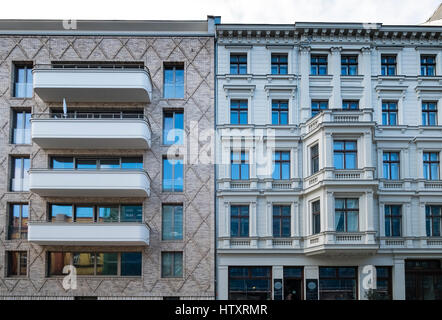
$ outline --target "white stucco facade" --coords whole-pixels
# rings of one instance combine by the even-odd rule
[[[280,279],[284,280],[284,267],[296,266],[303,268],[301,299],[306,299],[306,279],[317,279],[321,287],[320,267],[357,267],[355,299],[368,299],[363,285],[363,267],[368,265],[389,267],[392,299],[406,299],[405,266],[408,260],[442,260],[442,237],[427,235],[426,206],[442,206],[442,178],[439,167],[438,177],[431,180],[424,177],[424,154],[433,153],[442,158],[442,70],[441,27],[429,26],[410,27],[355,24],[298,23],[294,25],[217,25],[217,84],[216,88],[217,148],[217,295],[219,299],[229,299],[229,267],[271,267],[271,287]],[[350,232],[336,232],[336,199],[351,199],[358,202],[357,229]],[[274,181],[268,163],[261,152],[261,146],[290,153],[289,179]],[[357,149],[355,167],[350,169],[337,169],[334,160],[334,145],[335,141],[354,141]],[[290,206],[290,232],[281,238],[273,234],[273,209],[275,205]],[[232,179],[231,151],[245,151],[249,158],[249,179]],[[232,236],[232,206],[248,206],[248,231],[241,237]],[[401,214],[400,235],[393,237],[386,234],[385,206],[399,205]],[[399,154],[399,179],[384,179],[383,156],[387,151]],[[288,123],[281,125],[272,124],[272,101],[288,102]],[[238,99],[247,103],[247,123],[231,124],[231,104]],[[422,104],[427,102],[437,104],[436,125],[426,126],[422,123]],[[383,125],[382,104],[393,100],[397,106],[395,125]],[[271,54],[284,54],[287,58],[287,74],[272,74]],[[231,55],[247,56],[247,72],[243,74],[230,74]],[[341,75],[341,59],[344,55],[357,57],[357,75]],[[327,72],[323,75],[311,75],[311,57],[317,55],[327,57]],[[381,76],[381,56],[396,56],[396,75]],[[421,59],[423,55],[435,58],[435,75],[421,77]],[[313,233],[312,203],[320,200],[320,232]],[[312,118],[311,103],[317,101],[328,101],[328,108]],[[311,148],[318,144],[319,156],[317,173],[312,171]],[[343,110],[343,101],[358,101],[358,110]],[[271,298],[275,298],[275,291],[271,288]]]

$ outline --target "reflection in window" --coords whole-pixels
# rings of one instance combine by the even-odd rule
[[[357,296],[356,292],[357,280],[357,267],[319,267],[319,294],[321,300],[356,300]]]
[[[142,222],[143,218],[142,211],[143,213],[142,205],[86,205],[58,204],[51,204],[50,207],[51,216],[51,221],[56,222],[70,222],[74,221],[78,223],[110,222]],[[73,220],[72,216],[72,212],[76,212]]]
[[[358,221],[359,217],[359,212],[358,199],[335,199],[335,228],[336,232],[357,232],[359,229],[359,225]]]
[[[229,291],[229,300],[269,300],[272,298],[271,277],[271,267],[229,267],[229,281],[228,285]]]
[[[28,204],[11,204],[9,208],[9,230],[8,237],[10,240],[19,239],[27,239],[28,229],[28,225],[29,209]]]
[[[183,159],[167,159],[166,156],[163,160],[163,191],[174,192],[183,192]]]
[[[7,253],[7,258],[8,264],[7,273],[8,277],[19,276],[26,276],[27,274],[27,252],[23,251],[10,251],[8,252]]]
[[[21,111],[14,111],[13,121],[12,144],[30,144],[31,142],[30,122],[31,116],[31,112]]]
[[[357,145],[356,141],[334,141],[334,165],[335,169],[357,169]]]
[[[384,179],[393,180],[398,180],[400,176],[400,157],[399,152],[384,152],[383,155],[383,175]]]
[[[176,144],[183,145],[184,143],[184,115],[183,111],[165,111],[163,117],[163,144],[168,145]]]
[[[388,237],[400,237],[401,235],[401,222],[402,220],[401,205],[385,205],[384,209],[385,213],[385,236]]]
[[[14,97],[19,98],[32,98],[33,94],[33,76],[32,71],[33,67],[32,63],[28,63],[24,64],[15,64],[15,68],[14,91]]]
[[[245,205],[236,205],[231,207],[231,226],[230,230],[231,234],[231,237],[249,237],[249,206]]]
[[[184,64],[181,63],[177,64],[164,64],[164,98],[169,99],[180,99],[184,98]]]
[[[94,222],[94,207],[92,206],[87,206],[89,207],[83,206],[76,206],[75,209],[75,222],[80,223],[90,223]]]
[[[162,257],[161,274],[162,278],[179,278],[183,277],[183,253],[181,252],[162,252]]]
[[[14,192],[29,191],[29,183],[28,185],[29,177],[30,161],[29,157],[13,157],[12,160],[11,175],[11,179],[10,190]]]
[[[183,205],[163,205],[162,212],[162,240],[183,240]]]

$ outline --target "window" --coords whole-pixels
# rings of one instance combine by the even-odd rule
[[[383,177],[384,179],[393,180],[398,180],[400,177],[400,156],[399,152],[384,152],[383,155]]]
[[[350,75],[357,75],[358,73],[358,59],[357,55],[353,56],[342,55],[341,58],[341,75],[347,76]]]
[[[358,203],[358,199],[350,199],[344,198],[346,199],[335,199],[335,228],[336,232],[356,232],[359,230],[358,219],[359,210]]]
[[[439,180],[439,153],[437,152],[424,152],[423,155],[423,163],[424,175],[424,179],[429,180]]]
[[[7,253],[7,258],[8,264],[7,273],[8,277],[21,276],[26,276],[27,274],[27,252],[23,251],[10,251],[8,252]]]
[[[435,76],[436,74],[436,56],[432,55],[421,55],[421,76]]]
[[[30,161],[29,157],[12,157],[11,178],[11,191],[19,192],[24,191],[29,191],[28,181],[29,175],[28,171],[30,168]]]
[[[381,55],[381,75],[386,76],[392,76],[397,74],[397,60],[396,55]]]
[[[47,272],[48,276],[59,276],[63,275],[63,268],[67,265],[75,265],[78,276],[141,276],[142,258],[141,252],[64,252],[48,252],[48,259]]]
[[[426,232],[428,237],[440,237],[441,235],[442,213],[442,206],[436,205],[426,205],[425,209],[426,211]]]
[[[317,234],[321,232],[320,215],[320,200],[318,200],[313,202],[312,201],[311,207],[312,205],[312,234]]]
[[[385,298],[383,299],[391,300],[392,298],[392,268],[388,266],[376,266],[376,275],[377,287],[376,291],[379,296]]]
[[[323,110],[324,110],[328,109],[328,101],[317,100],[313,100],[311,103],[311,113],[312,117],[316,116],[317,114]]]
[[[163,205],[162,210],[162,240],[183,240],[183,205]]]
[[[249,237],[249,206],[243,205],[236,205],[231,207],[231,237]]]
[[[271,57],[271,73],[274,74],[287,74],[288,72],[288,55],[286,54],[272,54]]]
[[[32,70],[33,66],[32,63],[28,63],[24,64],[15,64],[15,68],[14,91],[14,97],[19,98],[32,98],[33,94],[33,79]]]
[[[184,64],[180,63],[175,64],[164,64],[164,98],[169,99],[184,99]]]
[[[272,277],[271,272],[271,267],[229,267],[229,281],[228,285],[229,291],[229,300],[270,300],[272,297],[272,292],[271,281]]]
[[[143,157],[133,157],[111,158],[83,158],[63,157],[55,156],[51,158],[50,165],[52,169],[62,169],[66,170],[70,169],[85,170],[116,170],[120,169],[129,170],[133,169],[136,170],[143,169]]]
[[[343,104],[342,109],[345,110],[359,110],[359,101],[355,100],[343,100]]]
[[[291,233],[291,207],[288,205],[273,205],[273,237],[290,237]]]
[[[231,54],[230,57],[230,74],[247,74],[247,54]]]
[[[61,204],[50,204],[49,207],[50,213],[49,220],[53,222],[70,222],[83,223],[106,222],[143,222],[143,212],[142,205],[131,204],[115,205],[83,205]]]
[[[273,160],[274,166],[272,178],[276,180],[289,180],[290,178],[290,152],[288,151],[275,151],[273,155]]]
[[[334,165],[335,169],[357,169],[357,141],[334,141]]]
[[[13,116],[13,121],[12,144],[31,144],[30,123],[31,113],[26,111],[14,111]]]
[[[287,125],[288,123],[288,101],[286,100],[276,100],[272,101],[272,124],[275,125]]]
[[[231,103],[230,110],[230,114],[231,124],[248,124],[248,104],[247,100],[232,100]]]
[[[247,151],[232,151],[231,154],[231,179],[234,180],[248,180],[249,178],[249,155]]]
[[[357,300],[357,267],[319,267],[319,294],[321,300]]]
[[[327,56],[325,55],[312,55],[311,58],[311,75],[326,75],[327,73]]]
[[[400,237],[401,235],[401,219],[402,221],[401,205],[385,205],[384,209],[385,213],[385,236],[390,237]]]
[[[319,145],[317,144],[310,148],[311,166],[311,174],[314,174],[319,171]]]
[[[162,268],[161,272],[162,274],[162,278],[179,278],[183,277],[183,253],[181,252],[162,252]]]
[[[29,209],[28,204],[10,204],[9,209],[9,229],[8,238],[9,240],[22,239],[27,239],[28,227]]]
[[[422,125],[425,126],[433,126],[437,125],[437,102],[422,102]]]
[[[382,125],[397,125],[398,111],[397,102],[390,101],[388,102],[383,102],[382,105]]]
[[[163,114],[163,144],[168,145],[176,144],[183,145],[184,143],[184,115],[183,111],[165,111]]]
[[[163,191],[174,192],[183,192],[183,159],[167,159],[165,156],[163,159]]]

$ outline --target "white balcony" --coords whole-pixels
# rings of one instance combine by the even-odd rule
[[[63,148],[76,149],[146,149],[150,148],[151,142],[151,129],[148,120],[142,115],[134,115],[130,118],[131,115],[125,115],[120,117],[114,116],[120,114],[104,114],[84,113],[82,114],[67,114],[65,118],[63,115],[44,114],[37,114],[32,116],[31,123],[31,133],[32,141],[45,149]]]
[[[65,223],[49,222],[45,223],[39,222],[30,222],[28,228],[28,241],[34,243],[41,245],[95,245],[100,246],[104,245],[115,246],[145,246],[149,245],[150,235],[149,227],[143,223]]]
[[[310,236],[305,239],[305,253],[308,255],[315,255],[319,254],[330,255],[339,255],[344,253],[354,255],[369,255],[373,254],[378,250],[379,246],[376,241],[375,236],[375,232],[360,232],[348,233],[326,232],[322,232],[322,233]]]
[[[33,72],[33,85],[34,91],[44,102],[61,102],[65,97],[68,102],[150,102],[152,93],[152,85],[149,73],[146,68],[141,69],[119,68],[86,68],[88,67],[74,68],[64,67],[60,65],[56,68],[50,65],[35,65]]]
[[[123,170],[119,169],[111,170],[86,170],[32,169],[29,172],[29,190],[41,196],[68,197],[66,196],[79,197],[146,197],[150,196],[150,179],[147,173],[142,170]]]

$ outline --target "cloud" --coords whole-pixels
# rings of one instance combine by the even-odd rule
[[[19,1],[5,1],[0,12],[0,19],[71,19],[130,19],[152,20],[167,19],[171,20],[180,19],[205,19],[207,15],[221,15],[223,23],[293,23],[297,21],[347,22],[381,22],[385,24],[419,24],[428,19],[440,3],[440,0],[299,0],[157,0],[127,0],[123,3],[119,0],[104,0],[100,1],[82,0],[76,0],[72,2],[61,2],[56,0],[23,0]],[[59,3],[65,3],[68,5],[65,10]]]

